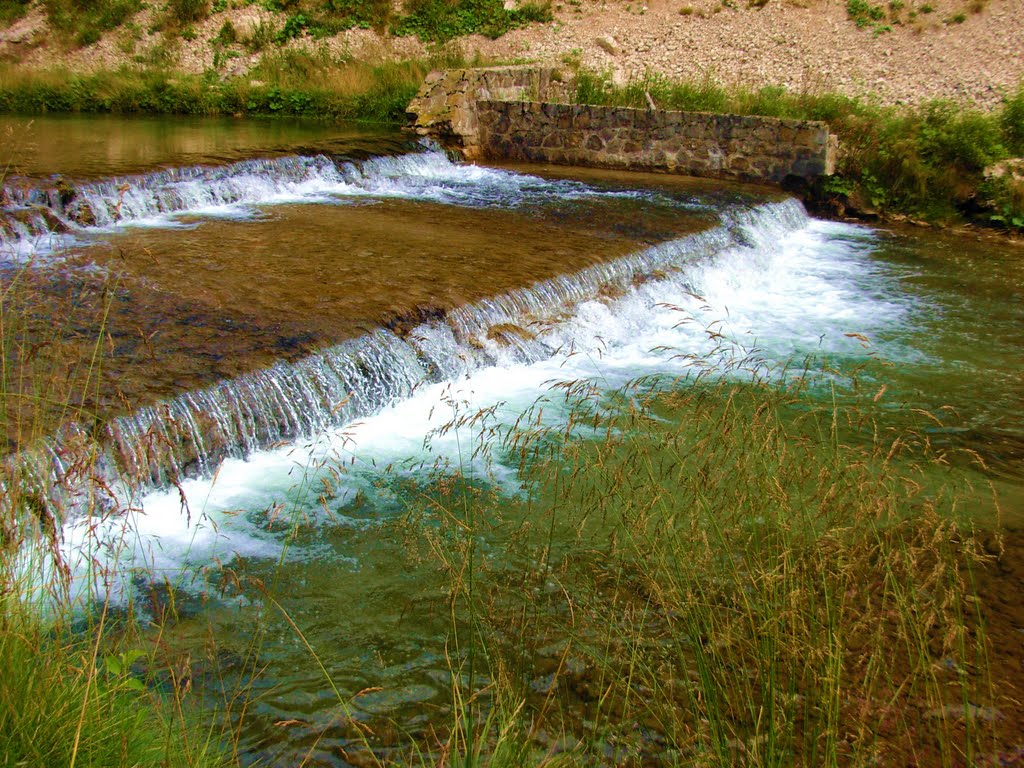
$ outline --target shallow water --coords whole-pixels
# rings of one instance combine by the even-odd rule
[[[457,468],[512,501],[519,491],[519,466],[500,452],[473,453],[482,427],[445,428],[457,416],[489,408],[488,427],[506,430],[541,397],[547,424],[568,418],[553,382],[586,380],[607,393],[640,376],[684,376],[706,367],[713,376],[807,378],[818,401],[868,402],[883,429],[917,425],[939,446],[976,451],[986,469],[963,462],[957,469],[1003,492],[1006,521],[1019,526],[1024,475],[1024,255],[1016,245],[908,230],[887,231],[809,218],[799,203],[770,190],[643,175],[519,167],[488,169],[462,165],[396,134],[334,136],[324,125],[78,120],[48,124],[22,166],[33,178],[10,187],[45,189],[47,172],[71,175],[99,220],[90,226],[68,219],[70,207],[49,192],[31,199],[64,223],[54,229],[7,232],[5,277],[27,270],[50,289],[43,300],[56,313],[86,282],[117,286],[103,327],[109,335],[95,433],[101,436],[126,504],[134,508],[128,545],[113,548],[103,593],[156,615],[171,593],[182,616],[166,637],[179,648],[197,650],[212,625],[219,655],[194,671],[211,690],[244,682],[253,626],[265,628],[257,666],[266,667],[240,743],[248,761],[288,762],[309,753],[327,764],[345,764],[340,751],[358,743],[348,718],[373,723],[380,748],[427,728],[449,704],[447,580],[408,538],[416,528],[403,522],[437,465]],[[121,530],[120,516],[104,525],[71,518],[64,529],[71,559],[93,539]],[[66,147],[99,130],[126,137],[112,159],[84,138],[80,157]],[[86,357],[98,325],[86,321],[74,330]],[[64,136],[65,158],[47,153],[54,136]],[[314,663],[291,622],[320,656]],[[321,662],[343,698],[325,684]],[[78,594],[95,589],[83,577]]]

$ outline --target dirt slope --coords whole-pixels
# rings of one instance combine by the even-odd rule
[[[845,0],[769,0],[760,8],[749,6],[747,0],[653,0],[636,2],[595,0],[569,0],[555,5],[555,21],[514,31],[495,41],[474,35],[455,42],[467,55],[502,60],[573,62],[611,72],[619,82],[649,71],[690,79],[711,78],[722,83],[750,86],[781,85],[793,90],[834,91],[876,98],[885,103],[911,103],[938,97],[991,107],[1024,79],[1024,0],[892,0],[884,7],[886,17],[859,28],[849,16]],[[113,31],[91,47],[69,51],[57,45],[38,9],[0,33],[0,56],[35,68],[62,64],[78,69],[92,69],[143,60],[164,42],[161,35],[144,32],[152,26],[152,10],[142,11],[133,21],[134,37],[124,29]],[[286,18],[251,5],[215,14],[196,27],[197,39],[171,46],[171,59],[185,71],[200,72],[215,66],[212,39],[227,18],[243,33],[262,22],[280,27]],[[314,48],[324,46],[332,53],[372,59],[425,55],[427,47],[413,38],[382,37],[368,30],[349,30],[327,41],[298,40],[289,45]],[[235,45],[231,57],[217,62],[221,74],[243,75],[258,57]]]

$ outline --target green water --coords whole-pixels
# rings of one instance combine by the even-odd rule
[[[567,517],[543,531],[531,513],[555,505],[565,487],[545,485],[532,500],[522,465],[499,441],[538,398],[547,398],[536,424],[557,429],[571,417],[556,381],[587,380],[605,400],[637,376],[661,377],[663,389],[693,386],[678,355],[692,354],[719,376],[748,380],[747,367],[777,382],[807,378],[806,390],[782,418],[802,439],[845,442],[860,448],[907,429],[925,437],[934,451],[921,480],[927,494],[952,485],[965,495],[958,514],[983,528],[1024,526],[1024,248],[1001,240],[909,229],[887,230],[813,222],[776,230],[763,222],[727,253],[702,257],[548,312],[516,318],[519,333],[551,325],[552,355],[525,361],[506,358],[465,370],[446,383],[420,382],[400,401],[323,436],[313,449],[302,439],[223,463],[215,477],[190,478],[181,488],[200,524],[182,523],[178,488],[142,495],[141,538],[152,553],[131,581],[141,614],[158,619],[162,647],[189,667],[194,691],[211,705],[250,687],[237,745],[246,764],[358,765],[367,745],[380,757],[406,756],[411,742],[435,751],[452,711],[453,678],[467,683],[472,619],[453,596],[469,574],[459,569],[471,547],[486,607],[508,616],[501,589],[534,594],[536,609],[553,615],[551,636],[515,637],[527,621],[510,621],[504,643],[529,660],[519,671],[533,707],[563,659],[573,591],[613,598],[621,587],[602,560],[612,529],[579,540]],[[532,282],[565,276],[716,225],[731,205],[746,209],[779,201],[775,191],[638,175],[518,167],[486,179],[470,168],[429,167],[396,172],[352,205],[350,198],[258,203],[219,217],[200,211],[147,227],[117,229],[75,247],[43,276],[59,298],[105,269],[120,280],[107,369],[124,398],[137,406],[179,396],[373,331],[387,316],[415,316],[489,301]],[[349,157],[400,152],[403,136],[300,123],[96,118],[42,118],[31,129],[7,117],[2,130],[36,132],[18,147],[14,167],[35,181],[59,173],[85,180],[179,166],[326,152]],[[588,671],[562,702],[570,731],[594,716],[594,677]],[[551,548],[578,565],[551,579],[538,577]],[[520,173],[539,175],[541,193],[520,204]],[[731,370],[721,359],[732,345],[748,346],[751,361]],[[651,465],[670,467],[677,454],[655,444]],[[470,357],[492,339],[484,334],[451,352]],[[489,408],[486,419],[446,428],[446,421]],[[475,687],[489,681],[486,659],[477,659]],[[557,184],[576,177],[588,184],[587,193]],[[1000,494],[1002,520],[996,521],[990,490]]]

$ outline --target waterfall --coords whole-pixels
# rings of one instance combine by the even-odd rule
[[[248,206],[295,202],[349,202],[391,198],[417,199],[468,207],[497,207],[512,208],[555,199],[570,200],[585,197],[633,197],[644,193],[599,190],[571,180],[552,180],[456,163],[443,152],[422,144],[417,151],[352,160],[320,154],[251,159],[220,166],[191,166],[75,184],[62,179],[45,182],[15,179],[0,187],[0,261],[21,261],[34,256],[55,254],[123,226],[174,226],[176,216],[222,212],[238,215]]]
[[[709,230],[652,246],[608,263],[600,264],[424,318],[414,318],[406,329],[381,328],[290,363],[281,362],[119,417],[91,433],[103,456],[101,467],[109,485],[122,484],[135,488],[172,483],[189,476],[210,475],[226,457],[240,458],[275,444],[313,437],[322,431],[372,415],[426,384],[455,379],[482,367],[536,362],[553,356],[557,342],[542,331],[582,303],[604,295],[618,295],[649,279],[687,280],[687,268],[703,265],[730,248],[768,247],[784,235],[805,226],[809,220],[800,202],[792,200],[724,211],[722,224]],[[72,426],[50,440],[43,450],[19,456],[22,472],[30,472],[42,498],[61,498],[75,506],[65,491],[69,445],[82,445],[84,431]]]

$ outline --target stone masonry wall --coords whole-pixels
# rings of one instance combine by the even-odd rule
[[[697,176],[780,183],[789,178],[809,179],[834,172],[837,143],[825,123],[761,117],[565,104],[571,89],[552,68],[511,67],[507,68],[453,70],[431,73],[408,109],[415,129],[461,151],[468,160],[507,160],[669,172]]]
[[[561,83],[557,72],[552,68],[529,66],[514,67],[472,68],[431,72],[407,108],[412,127],[418,134],[434,137],[447,146],[459,149],[468,160],[483,159],[478,134],[478,103],[485,100],[507,101],[512,102],[550,100],[564,100],[568,93]]]

